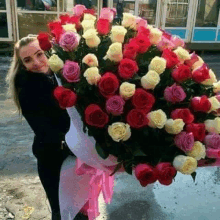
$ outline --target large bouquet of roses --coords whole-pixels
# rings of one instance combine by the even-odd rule
[[[96,141],[96,149],[99,155],[105,159],[110,155],[117,157],[118,164],[113,173],[123,167],[128,174],[132,174],[133,167],[136,176],[143,187],[158,180],[161,184],[170,185],[177,172],[190,175],[195,178],[195,171],[200,164],[213,164],[220,156],[220,119],[219,115],[220,105],[220,82],[217,82],[215,74],[196,53],[190,53],[185,47],[183,40],[164,31],[147,24],[147,21],[128,13],[123,13],[122,23],[114,23],[115,10],[108,8],[103,8],[99,17],[95,16],[95,12],[82,5],[76,5],[73,9],[73,15],[61,15],[59,20],[49,22],[49,33],[41,33],[38,38],[41,46],[48,54],[50,67],[60,79],[63,84],[55,89],[54,94],[62,108],[74,106],[80,115],[84,126],[83,131],[94,137]]]

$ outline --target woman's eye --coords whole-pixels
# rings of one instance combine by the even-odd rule
[[[43,55],[42,51],[41,53],[38,53],[37,56],[39,57]]]
[[[29,63],[30,61],[30,59],[28,59],[24,60],[25,63]]]

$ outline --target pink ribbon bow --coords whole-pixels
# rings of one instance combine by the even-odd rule
[[[89,220],[93,220],[99,216],[100,215],[99,211],[98,202],[98,198],[101,191],[102,190],[105,202],[106,203],[110,203],[112,199],[114,182],[114,175],[110,177],[109,173],[106,172],[102,170],[97,169],[86,164],[81,161],[77,157],[76,162],[76,167],[75,171],[77,175],[89,174],[93,174],[89,183],[90,187],[88,202],[89,200],[89,207],[87,211],[89,219]]]

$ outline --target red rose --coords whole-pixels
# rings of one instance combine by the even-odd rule
[[[172,39],[172,35],[169,33],[161,29],[159,29],[163,32],[162,36],[166,38],[166,39],[170,41]]]
[[[96,26],[97,30],[100,35],[107,35],[109,33],[110,29],[110,23],[108,19],[104,19],[100,18],[97,22]]]
[[[192,98],[191,102],[191,106],[192,108],[195,112],[199,111],[202,112],[206,112],[206,113],[210,110],[211,106],[211,104],[206,95],[204,95],[200,97],[196,97]]]
[[[149,184],[156,182],[158,176],[157,171],[157,169],[156,169],[150,165],[142,163],[143,164],[138,164],[135,168],[135,174],[136,178],[140,181],[141,186],[145,187]]]
[[[49,35],[46,33],[43,32],[39,34],[37,38],[39,42],[39,46],[40,46],[42,50],[46,51],[50,50],[52,46],[49,39]]]
[[[134,75],[138,70],[138,66],[136,62],[136,61],[126,58],[125,58],[120,61],[118,72],[119,70],[119,76],[124,79],[129,79],[133,77]]]
[[[145,113],[142,110],[138,109],[133,109],[128,113],[127,118],[127,123],[133,128],[141,128],[147,125],[148,124],[148,120]]]
[[[145,91],[144,89],[139,88],[137,89],[136,89],[135,93],[132,98],[132,103],[135,107],[135,108],[144,110],[146,114],[147,113],[151,110],[151,109],[153,106],[155,102],[155,98],[152,94]]]
[[[70,17],[67,23],[74,24],[75,24],[75,28],[77,29],[78,32],[81,28],[80,17],[75,15],[74,15]]]
[[[57,28],[51,31],[52,35],[55,37],[57,44],[59,41],[61,36],[64,32],[63,27],[62,29],[62,25],[60,28]]]
[[[58,100],[59,105],[62,109],[66,109],[67,107],[71,107],[75,105],[76,104],[77,96],[74,92],[69,89],[63,87],[63,86],[59,86],[55,88],[54,93],[55,98]]]
[[[102,110],[98,105],[94,104],[90,104],[85,110],[85,120],[87,124],[93,126],[97,127],[102,128],[108,123],[109,119],[108,115],[104,112]]]
[[[194,136],[194,138],[197,142],[198,141],[202,142],[204,140],[206,132],[205,127],[206,126],[202,123],[190,123],[192,124],[188,124],[186,127],[186,131],[188,132],[192,132]]]
[[[192,76],[191,72],[190,67],[187,66],[187,65],[181,64],[183,65],[180,65],[173,70],[172,75],[172,76],[175,81],[180,83],[186,80],[191,78]]]
[[[172,163],[166,162],[162,162],[158,164],[157,164],[156,168],[158,173],[158,180],[161,184],[166,185],[170,185],[172,183],[173,179],[177,172],[177,170],[170,164]]]
[[[83,14],[87,14],[85,13],[90,14],[95,16],[96,11],[93,9],[88,9],[84,10]]]
[[[119,81],[117,77],[115,76],[116,75],[110,72],[108,72],[103,75],[98,83],[98,87],[100,92],[105,98],[109,98],[114,95],[117,90],[118,90],[119,86]]]
[[[68,14],[63,14],[65,15],[60,15],[59,18],[61,20],[61,24],[64,25],[69,21],[70,17]]]
[[[167,48],[163,50],[162,57],[167,61],[166,66],[168,68],[172,68],[178,64],[179,62],[179,60],[176,54],[171,50]]]
[[[209,71],[209,70],[206,64],[204,63],[202,66],[192,72],[192,77],[195,82],[200,83],[210,78]]]
[[[133,59],[133,61],[136,57],[139,49],[139,47],[135,41],[130,41],[129,43],[124,45],[123,56],[123,58]]]
[[[49,22],[48,25],[49,29],[52,31],[58,28],[62,28],[61,22],[59,21],[51,21],[53,22]]]
[[[139,46],[138,53],[144,53],[148,50],[151,45],[149,38],[143,34],[139,34],[138,36],[130,40],[131,42],[134,41],[135,41],[138,46]]]
[[[144,27],[145,26],[140,26],[138,29],[137,37],[138,36],[142,34],[147,37],[149,37],[150,33],[150,30]]]
[[[190,111],[188,108],[183,108],[185,109],[176,109],[171,112],[171,118],[174,119],[174,120],[179,118],[183,120],[184,123],[188,124],[193,122],[194,120],[194,116]]]

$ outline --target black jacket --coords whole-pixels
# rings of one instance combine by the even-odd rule
[[[56,99],[54,98],[53,93],[54,90],[57,85],[57,82],[53,83],[49,77],[42,73],[35,73],[23,70],[16,75],[15,84],[18,89],[19,99],[20,105],[22,110],[22,114],[25,118],[35,134],[33,146],[32,145],[33,154],[39,159],[44,159],[49,157],[47,156],[57,156],[65,152],[71,154],[68,148],[67,151],[61,149],[61,142],[65,139],[65,135],[68,131],[70,127],[70,119],[67,111],[60,108],[58,103]]]

